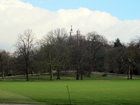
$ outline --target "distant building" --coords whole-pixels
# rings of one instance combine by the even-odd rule
[[[77,30],[75,35],[73,35],[73,30],[71,25],[70,36],[71,38],[77,40],[78,39],[85,40],[85,36],[80,34],[80,30],[79,29]]]

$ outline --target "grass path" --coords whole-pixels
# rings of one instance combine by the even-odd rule
[[[33,100],[28,97],[26,97],[22,95],[14,93],[10,91],[8,91],[0,90],[0,103],[4,103],[3,104],[7,103],[11,104],[12,103],[17,104],[21,103],[24,104],[29,103],[27,104],[32,104],[36,103],[37,104],[41,104],[38,102]]]

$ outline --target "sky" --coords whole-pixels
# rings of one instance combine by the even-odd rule
[[[140,0],[20,0],[26,3],[31,3],[33,6],[42,8],[46,9],[50,11],[57,11],[61,9],[66,9],[64,10],[73,9],[79,9],[80,7],[87,8],[90,10],[94,11],[98,11],[110,13],[111,15],[116,17],[121,20],[129,20],[140,19],[140,13],[139,15],[140,6],[139,8],[140,2]]]
[[[139,14],[140,6],[140,0],[0,0],[0,49],[3,49],[11,51],[14,49],[14,45],[16,42],[19,34],[23,34],[24,30],[31,29],[34,33],[37,39],[41,39],[44,36],[50,31],[59,28],[65,28],[68,34],[69,32],[71,27],[70,27],[72,24],[74,33],[79,29],[83,35],[87,36],[87,33],[92,32],[96,32],[101,35],[102,35],[108,39],[108,41],[115,41],[116,38],[118,38],[123,42],[128,43],[132,38],[136,38],[136,36],[140,36],[140,12]]]

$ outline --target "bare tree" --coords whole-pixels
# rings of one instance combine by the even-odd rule
[[[65,43],[67,39],[67,34],[65,30],[66,29],[57,29],[53,31],[51,31],[48,33],[47,34],[43,39],[41,42],[41,48],[43,49],[41,49],[44,53],[44,54],[45,59],[43,60],[49,62],[45,64],[47,65],[43,65],[45,66],[49,66],[50,76],[50,80],[53,80],[53,68],[56,68],[57,70],[57,79],[60,79],[60,70],[63,68],[65,60],[64,61],[66,54],[67,56],[66,51],[66,45]]]
[[[91,73],[94,69],[95,71],[95,69],[98,65],[99,61],[99,59],[98,59],[100,55],[98,54],[103,53],[101,51],[102,47],[106,45],[107,43],[107,42],[106,38],[94,32],[92,33],[88,33],[87,37],[88,35],[87,39],[89,46],[88,48],[89,52],[88,57],[89,55],[88,59],[89,57],[88,63],[89,61],[89,70],[88,77],[91,77]]]
[[[19,56],[22,56],[24,61],[25,67],[26,81],[28,81],[28,75],[30,63],[30,58],[32,54],[32,50],[34,46],[34,35],[32,31],[33,30],[28,29],[24,31],[24,33],[19,35],[17,42],[15,45],[16,49],[17,47],[17,52]]]
[[[136,66],[137,65],[135,60],[136,58],[136,52],[135,43],[131,42],[128,47],[123,47],[121,55],[121,61],[123,65],[124,70],[127,74],[128,78],[127,77],[128,80],[132,79],[132,77],[134,65]]]
[[[0,68],[2,72],[2,78],[4,78],[4,73],[6,68],[7,68],[9,61],[10,56],[9,52],[6,52],[5,50],[1,50],[3,51],[0,51]]]

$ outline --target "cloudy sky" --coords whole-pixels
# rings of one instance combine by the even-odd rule
[[[100,34],[106,37],[109,41],[114,40],[119,37],[122,42],[129,42],[130,40],[131,39],[137,37],[135,36],[140,36],[140,12],[139,14],[140,6],[140,0],[0,0],[0,49],[13,50],[15,46],[13,46],[17,39],[19,34],[24,32],[23,31],[27,29],[32,29],[35,34],[36,38],[40,39],[41,38],[45,35],[51,30],[58,28],[65,28],[69,34],[70,28],[70,26],[73,25],[73,30],[75,33],[78,28],[81,32],[81,34],[85,35],[89,32],[93,32],[95,31]]]

